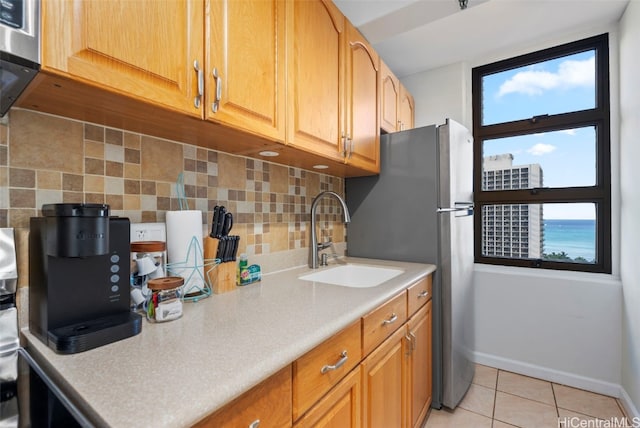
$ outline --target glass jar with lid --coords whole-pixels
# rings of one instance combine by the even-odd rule
[[[184,279],[181,277],[165,277],[161,278],[148,279],[147,286],[150,292],[147,297],[145,304],[145,311],[148,320],[152,322],[163,322],[173,320],[181,317],[183,313],[182,289],[184,284]]]

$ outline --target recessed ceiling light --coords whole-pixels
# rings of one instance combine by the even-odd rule
[[[259,152],[259,155],[266,157],[275,157],[279,156],[279,153],[275,151],[263,151]]]
[[[316,169],[327,169],[329,168],[328,165],[320,164],[316,165],[314,165],[313,168]]]

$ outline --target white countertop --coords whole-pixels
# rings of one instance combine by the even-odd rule
[[[311,271],[304,266],[263,276],[262,281],[224,294],[215,294],[196,303],[185,303],[183,318],[165,323],[150,323],[144,320],[141,333],[136,336],[78,354],[58,355],[24,329],[23,334],[29,350],[78,405],[98,425],[114,427],[175,427],[190,426],[276,372],[425,275],[436,270],[434,265],[351,258],[344,258],[348,262],[401,268],[404,273],[378,286],[370,288],[351,288],[299,280],[298,276]]]

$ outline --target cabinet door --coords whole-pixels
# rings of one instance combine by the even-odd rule
[[[393,427],[402,428],[406,426],[406,369],[407,365],[405,329],[401,328],[385,341],[362,362],[363,414],[363,426],[370,428],[384,428]]]
[[[349,374],[301,418],[294,426],[297,428],[305,428],[309,427],[320,428],[359,428],[361,425],[361,389],[360,368],[358,367]]]
[[[42,54],[43,70],[77,78],[118,93],[143,99],[147,102],[201,117],[203,111],[195,106],[195,100],[198,93],[197,72],[194,68],[194,61],[198,61],[199,68],[204,66],[204,9],[202,0],[108,1],[74,0],[48,0],[42,2]]]
[[[412,96],[401,83],[400,85],[399,112],[400,129],[397,130],[406,130],[414,128],[414,117],[415,113],[414,100]]]
[[[380,64],[380,99],[381,121],[380,125],[383,130],[390,133],[398,130],[399,121],[398,117],[399,107],[398,109],[399,91],[399,81],[384,62],[381,59]]]
[[[408,414],[410,418],[408,425],[410,427],[416,428],[420,426],[426,416],[431,402],[432,392],[432,304],[430,300],[426,305],[422,307],[408,323],[410,352],[408,378],[409,409]]]
[[[291,399],[292,383],[291,366],[289,365],[222,408],[210,416],[197,423],[194,428],[223,428],[250,427],[271,428],[284,428],[292,426],[291,413]]]
[[[288,56],[287,99],[287,143],[335,160],[343,160],[342,156],[339,152],[343,129],[344,113],[343,109],[344,89],[344,17],[332,2],[319,0],[300,1],[288,0],[287,19],[287,50]]]
[[[208,8],[206,78],[206,118],[227,124],[283,142],[285,136],[285,0],[238,1],[228,0],[207,0]]]
[[[355,27],[346,21],[347,33],[346,88],[346,98],[347,136],[346,145],[343,149],[348,164],[379,173],[379,136],[380,132],[379,119],[379,96],[378,92],[379,84],[379,58],[377,54]]]

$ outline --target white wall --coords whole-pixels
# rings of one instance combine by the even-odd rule
[[[633,403],[635,415],[640,415],[640,260],[640,193],[637,186],[640,181],[640,145],[638,141],[640,134],[640,80],[637,75],[640,68],[640,25],[640,2],[631,1],[621,21],[620,30],[620,120],[621,158],[621,227],[624,232],[621,241],[621,275],[623,287],[622,356],[622,385],[628,401]]]
[[[453,65],[401,78],[414,97],[416,104],[416,124],[441,123],[445,117],[451,117],[471,128],[471,69],[476,66],[599,34],[610,32],[610,43],[612,122],[612,178],[613,226],[612,237],[614,274],[610,275],[589,274],[477,265],[474,274],[475,296],[476,358],[478,362],[594,391],[616,396],[620,395],[622,350],[622,285],[619,278],[620,242],[620,178],[617,172],[619,168],[618,51],[617,27],[579,29],[553,39],[540,41],[535,45],[521,47],[510,52],[497,52],[490,57],[469,59],[467,63]],[[636,330],[630,335],[636,340],[625,339],[628,346],[635,348],[634,363],[627,362],[630,381],[637,386],[640,382],[637,351],[640,343],[637,318],[638,310],[634,314]],[[640,240],[640,225],[636,220],[636,241]],[[635,307],[640,308],[640,302],[634,300]],[[629,212],[628,223],[633,222]]]

